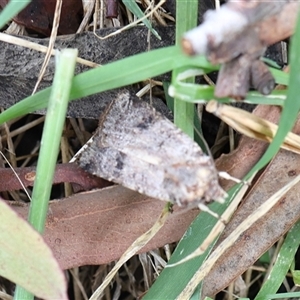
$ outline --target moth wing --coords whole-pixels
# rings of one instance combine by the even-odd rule
[[[135,155],[135,153],[129,153],[127,154],[115,148],[106,145],[104,146],[101,142],[101,135],[97,135],[87,149],[79,156],[78,161],[79,165],[88,172],[105,179],[122,185],[128,188],[158,199],[166,201],[169,199],[167,191],[163,188],[164,176],[164,169],[157,165],[144,159],[138,159]]]
[[[210,157],[204,154],[199,146],[195,143],[172,123],[147,104],[129,96],[129,94],[123,94],[112,103],[100,119],[100,125],[92,143],[80,156],[79,163],[84,169],[93,174],[114,182],[152,197],[182,204],[194,202],[199,202],[203,199],[206,201],[215,195],[219,196],[218,176]],[[210,184],[218,186],[217,192],[210,193]]]
[[[201,157],[206,156],[198,145],[179,129],[170,121],[145,102],[126,93],[120,95],[108,108],[107,112],[100,120],[100,129],[102,132],[102,144],[116,149],[127,154],[131,154],[139,159],[158,165],[166,166],[170,165],[183,164],[187,161],[197,160]]]

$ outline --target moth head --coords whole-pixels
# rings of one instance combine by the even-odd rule
[[[215,199],[213,197],[220,198],[223,194],[222,189],[219,185],[217,172],[209,165],[205,166],[201,166],[193,164],[185,164],[181,165],[177,164],[178,165],[174,165],[166,170],[164,180],[164,186],[169,192],[170,196],[170,200],[176,203],[181,206],[192,205],[194,202],[195,206],[200,202],[208,202]]]

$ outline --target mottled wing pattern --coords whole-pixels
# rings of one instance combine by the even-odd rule
[[[88,172],[160,200],[170,201],[182,205],[220,199],[225,195],[218,183],[218,175],[211,158],[203,153],[200,147],[171,122],[146,103],[127,93],[123,93],[109,105],[105,112],[100,118],[100,124],[92,142],[79,158],[79,164]]]

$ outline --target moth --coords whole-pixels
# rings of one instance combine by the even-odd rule
[[[77,162],[84,170],[95,175],[151,197],[171,202],[180,206],[195,206],[214,200],[222,202],[226,194],[219,184],[217,171],[212,158],[204,153],[198,145],[166,118],[145,102],[125,92],[118,95],[116,99],[110,103],[100,118],[99,127],[85,149],[76,158]]]

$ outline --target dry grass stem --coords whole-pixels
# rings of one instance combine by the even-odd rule
[[[268,212],[286,193],[300,181],[300,175],[299,175],[287,184],[266,201],[257,209],[252,213],[220,244],[209,257],[195,274],[185,288],[181,293],[177,299],[179,300],[188,299],[191,297],[195,289],[198,285],[209,272],[218,259],[224,254],[226,250],[230,248],[240,236],[240,235]]]
[[[84,17],[76,33],[78,34],[83,32],[84,31],[87,26],[88,28],[88,23],[93,12],[95,5],[95,0],[83,0],[84,16]]]
[[[183,259],[176,263],[167,265],[166,267],[173,267],[188,261],[204,253],[212,242],[214,241],[216,237],[220,235],[220,234],[224,229],[226,225],[225,223],[228,222],[228,221],[238,206],[243,197],[248,189],[248,186],[244,185],[237,194],[232,202],[223,214],[210,233],[198,249]],[[254,176],[250,179],[250,181],[252,180]]]
[[[121,257],[114,267],[109,273],[104,280],[100,286],[91,297],[90,300],[95,300],[99,299],[104,292],[105,289],[111,281],[115,275],[125,262],[127,261],[141,249],[151,240],[164,225],[169,215],[169,204],[166,205],[158,219],[152,227],[146,232],[134,241],[131,245]]]
[[[247,136],[255,138],[261,140],[266,141],[270,143],[273,139],[276,134],[278,127],[277,125],[261,118],[241,109],[219,103],[215,101],[210,101],[206,106],[206,110],[212,113],[218,117],[229,125],[236,130]],[[292,132],[289,132],[286,137],[283,144],[282,144],[281,148],[300,154],[300,137]]]
[[[41,67],[39,75],[36,84],[32,93],[34,95],[44,75],[51,56],[51,52],[53,51],[56,38],[60,21],[61,12],[62,4],[62,0],[56,0],[56,3],[54,16],[51,33],[47,50],[43,63]]]
[[[94,30],[94,35],[101,40],[103,40],[115,35],[117,35],[126,30],[127,30],[132,27],[138,24],[145,19],[146,19],[152,15],[156,11],[164,4],[166,0],[161,0],[152,10],[143,17],[131,23],[126,26],[125,26],[120,29],[113,32],[112,33],[105,36],[100,36],[96,34],[95,29]]]
[[[79,277],[78,276],[78,268],[73,268],[75,269],[70,269],[69,271],[71,274],[76,284],[76,286],[79,290],[80,291],[82,296],[84,300],[88,300],[88,296],[86,295],[85,290],[81,282]],[[75,287],[74,288],[75,290]]]
[[[39,124],[43,123],[45,119],[45,116],[43,116],[37,119],[27,123],[10,132],[9,135],[11,138],[16,136],[38,125]],[[2,138],[2,140],[6,140],[7,139],[7,135],[4,135]]]
[[[48,47],[37,44],[38,43],[31,42],[21,38],[12,36],[4,33],[0,32],[0,39],[1,41],[20,46],[35,50],[43,53],[47,53]],[[92,68],[100,66],[100,65],[90,61],[77,57],[76,60],[79,63],[87,66]],[[59,51],[55,49],[51,50],[51,55],[55,55],[56,51]]]
[[[16,159],[16,161],[23,160],[25,161],[20,165],[20,167],[24,167],[28,166],[28,164],[32,158],[38,157],[38,155],[40,147],[40,142],[38,141],[34,147],[30,152],[28,155],[24,156],[18,156]]]
[[[167,26],[167,24],[163,18],[162,17],[159,11],[154,11],[153,13],[153,17],[156,19],[159,24],[159,25],[166,26]],[[149,9],[150,13],[153,6],[153,2],[152,2],[148,0],[144,0],[143,2],[148,5],[147,10],[146,8],[146,13]]]

